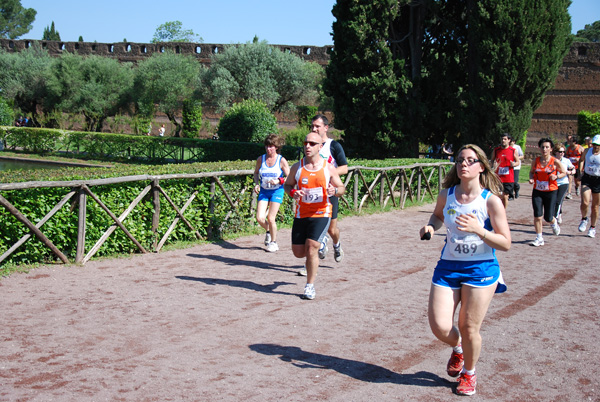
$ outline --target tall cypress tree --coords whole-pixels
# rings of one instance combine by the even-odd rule
[[[497,143],[499,135],[506,131],[519,138],[530,125],[533,112],[541,105],[545,92],[552,88],[556,76],[571,42],[570,32],[571,26],[567,10],[570,0],[546,0],[535,2],[527,0],[469,0],[465,1],[453,0],[444,2],[438,11],[440,16],[449,17],[452,22],[437,22],[434,38],[426,46],[428,76],[423,85],[427,94],[428,110],[434,114],[423,121],[430,123],[425,128],[426,132],[435,132],[438,127],[444,127],[443,131],[437,133],[437,140],[445,139],[456,144],[475,143],[487,147]]]
[[[334,50],[327,71],[326,92],[334,98],[335,126],[345,130],[345,140],[349,147],[364,156],[393,156],[416,155],[418,141],[432,144],[447,141],[457,145],[472,142],[486,147],[496,142],[499,133],[507,131],[518,137],[529,127],[533,111],[540,106],[545,92],[551,87],[570,44],[570,19],[567,9],[571,0],[444,0],[338,0],[332,11],[337,20],[333,25]]]
[[[350,155],[357,154],[367,157],[380,157],[403,154],[405,149],[402,143],[404,136],[402,130],[404,116],[400,111],[405,104],[410,84],[409,78],[405,76],[405,60],[394,53],[389,41],[394,35],[391,22],[398,18],[399,9],[397,0],[360,1],[346,0],[338,0],[332,11],[337,20],[333,25],[334,48],[327,70],[327,78],[324,84],[325,92],[334,99],[335,128],[345,129],[344,143],[346,150]]]

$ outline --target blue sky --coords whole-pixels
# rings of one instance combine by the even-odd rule
[[[121,42],[125,39],[130,42],[146,43],[150,42],[158,26],[168,21],[182,21],[184,29],[190,29],[201,36],[205,43],[242,43],[250,41],[257,35],[261,39],[273,44],[322,46],[332,44],[331,27],[334,20],[331,11],[335,0],[307,0],[301,1],[279,0],[159,0],[104,0],[99,2],[80,0],[20,0],[23,6],[38,11],[31,31],[19,39],[41,39],[44,29],[53,22],[63,41],[77,41],[80,35],[85,41],[105,43]],[[600,0],[573,0],[570,10],[572,18],[573,33],[600,19]]]

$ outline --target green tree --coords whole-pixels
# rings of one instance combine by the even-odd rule
[[[5,99],[1,98],[0,99],[0,125],[3,126],[9,126],[14,125],[15,118],[14,117],[14,113],[12,109],[6,101]]]
[[[258,142],[262,142],[267,135],[278,132],[277,121],[275,117],[264,102],[259,100],[249,99],[233,105],[225,114],[219,123],[218,129],[219,139],[227,141]]]
[[[61,40],[59,32],[55,30],[55,24],[52,20],[51,27],[47,27],[45,28],[43,33],[42,40],[46,40],[59,41]]]
[[[46,108],[52,110],[56,109],[64,112],[77,114],[81,113],[85,118],[87,130],[100,132],[107,117],[115,115],[123,106],[130,89],[133,84],[133,71],[130,63],[120,63],[114,59],[94,55],[85,57],[75,54],[65,53],[53,63],[50,77],[48,81],[49,96]]]
[[[447,142],[457,144],[474,143],[487,147],[496,144],[501,133],[509,132],[518,140],[529,127],[533,113],[542,103],[544,95],[553,85],[564,58],[571,44],[569,6],[571,0],[547,0],[535,4],[527,0],[514,0],[484,1],[468,0],[465,8],[459,4],[442,3],[436,11],[436,17],[427,31],[436,34],[425,43],[423,61],[428,71],[427,77],[423,77],[423,97],[427,110],[424,132],[436,133],[436,126],[444,125],[444,130],[437,130],[438,142],[444,135]],[[443,16],[449,16],[454,23],[441,22]],[[440,92],[440,82],[444,83],[444,90]]]
[[[577,31],[576,37],[574,39],[575,41],[596,42],[600,42],[600,20],[590,24],[586,24],[584,29]]]
[[[184,30],[181,21],[169,21],[157,27],[154,35],[151,41],[152,43],[167,42],[202,42],[202,38],[191,30]]]
[[[182,128],[183,136],[187,138],[198,138],[198,134],[202,126],[202,109],[201,102],[197,100],[186,100],[183,102],[182,117]]]
[[[24,8],[21,4],[21,0],[0,0],[0,38],[16,39],[16,38],[29,32],[32,28],[32,24],[37,13],[33,8]]]
[[[35,126],[39,126],[38,117],[38,112],[43,107],[47,94],[47,82],[49,75],[51,65],[53,60],[45,49],[42,49],[38,44],[34,44],[32,47],[16,53],[10,53],[0,52],[0,91],[5,99],[12,100],[14,107],[23,113],[31,117]]]
[[[197,94],[200,88],[201,78],[204,70],[192,56],[180,55],[169,51],[164,53],[155,53],[147,59],[139,62],[135,74],[134,92],[139,110],[147,115],[153,114],[155,104],[159,111],[165,113],[171,122],[176,127],[175,136],[180,136],[181,126],[177,118],[182,109],[184,100],[197,98]]]
[[[486,147],[496,142],[499,132],[508,131],[517,137],[528,128],[533,112],[541,103],[544,94],[552,85],[570,44],[570,18],[567,10],[570,0],[546,0],[534,4],[526,0],[413,1],[409,0],[350,1],[340,0],[332,10],[337,19],[333,26],[334,48],[324,89],[334,98],[335,126],[345,130],[345,141],[366,156],[416,155],[418,142],[439,143],[445,140],[457,146],[470,141]]]
[[[403,118],[407,110],[408,91],[411,85],[409,77],[405,76],[405,62],[401,55],[394,53],[389,41],[395,37],[392,23],[399,18],[399,6],[397,0],[358,1],[338,0],[332,12],[336,19],[333,25],[334,50],[327,68],[327,78],[324,84],[325,93],[333,97],[334,101],[335,128],[345,129],[344,144],[349,154],[360,154],[366,157],[381,157],[406,154],[413,154],[404,140],[407,137],[403,133]]]
[[[316,99],[318,95],[316,90],[317,82],[315,69],[309,63],[305,62],[297,56],[274,48],[264,41],[227,46],[224,52],[213,55],[211,66],[205,78],[205,100],[215,104],[223,111],[236,102],[248,99],[257,99],[262,101],[273,111],[285,111],[294,110],[296,103],[310,103]]]

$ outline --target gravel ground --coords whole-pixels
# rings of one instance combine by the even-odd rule
[[[0,281],[3,306],[0,316],[0,401],[192,401],[201,400],[252,401],[311,400],[344,401],[445,401],[460,398],[452,393],[456,382],[445,374],[445,365],[451,350],[433,337],[427,324],[426,311],[431,275],[444,241],[440,232],[429,242],[418,240],[418,229],[427,222],[433,204],[384,214],[345,218],[339,222],[346,258],[337,264],[331,254],[323,261],[316,284],[317,298],[311,302],[300,299],[305,279],[296,275],[303,262],[292,257],[289,230],[280,231],[280,252],[265,253],[261,236],[244,237],[235,241],[127,258],[93,261],[83,266],[45,266],[24,274],[15,274]],[[534,238],[530,195],[525,195],[509,204],[508,214],[513,238],[512,250],[498,255],[509,292],[495,296],[481,331],[485,341],[478,369],[478,388],[473,400],[516,401],[600,401],[600,367],[598,363],[600,260],[598,241],[578,232],[579,197],[566,201],[562,232],[558,238],[545,226],[546,245],[535,249],[527,244]],[[522,194],[530,194],[531,187],[524,183]]]

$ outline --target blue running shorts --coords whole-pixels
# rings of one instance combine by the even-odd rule
[[[496,285],[497,287],[495,293],[501,293],[506,292],[507,288],[503,280],[497,260],[473,261],[452,261],[440,259],[434,271],[432,282],[435,286],[447,287],[453,289],[459,289],[464,285],[475,287],[486,287]]]
[[[283,201],[284,193],[285,195],[283,186],[274,190],[269,190],[261,188],[258,197],[258,201],[264,201],[273,202],[281,204]]]

